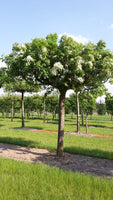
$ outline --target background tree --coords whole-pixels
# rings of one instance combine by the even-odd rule
[[[58,101],[58,96],[53,94],[53,95],[48,96],[48,98],[46,100],[46,105],[47,111],[52,113],[53,117],[52,119],[54,120],[56,116],[56,115],[58,112],[58,104],[59,106]]]
[[[100,115],[105,115],[106,111],[106,106],[104,102],[103,104],[100,100],[100,103],[96,103],[97,114],[98,113]]]
[[[32,63],[32,58],[29,54],[30,50],[30,45],[31,44],[27,43],[23,45],[19,45],[18,43],[15,43],[12,48],[12,53],[6,56],[5,55],[3,59],[7,64],[8,68],[6,69],[7,79],[6,86],[6,90],[9,90],[13,92],[20,92],[22,96],[21,101],[22,122],[22,127],[24,127],[24,93],[27,92],[34,92],[39,91],[39,86],[33,82],[28,83],[27,80],[28,75],[29,77],[28,66],[31,61]],[[27,77],[26,75],[27,73]]]
[[[39,89],[34,87],[34,86],[27,83],[26,80],[16,77],[13,81],[12,83],[6,85],[6,89],[11,91],[12,92],[17,92],[21,93],[21,109],[22,123],[22,128],[25,127],[24,118],[24,93],[27,92],[35,92]]]
[[[112,121],[113,109],[113,96],[111,96],[110,94],[106,96],[105,101],[106,106],[106,110],[108,114],[111,114],[111,119]]]

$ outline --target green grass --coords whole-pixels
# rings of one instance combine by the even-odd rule
[[[0,134],[0,142],[16,144],[18,145],[25,146],[43,148],[52,150],[56,150],[57,144],[57,134],[53,133],[39,132],[35,132],[17,129],[3,129],[4,126],[11,127],[21,127],[21,119],[17,118],[16,118],[13,123],[9,118],[0,118],[0,127],[1,125]],[[90,156],[98,157],[102,158],[113,159],[113,140],[107,139],[97,138],[93,138],[81,136],[65,135],[64,140],[64,151],[69,153],[85,155]],[[89,124],[92,125],[92,123],[96,126],[90,127],[89,128],[89,132],[92,133],[104,135],[112,135],[113,137],[112,121],[110,120],[110,116],[93,116],[91,120],[89,116]],[[48,123],[43,123],[42,119],[31,119],[27,120],[26,118],[25,123],[26,127],[27,127],[35,128],[43,130],[57,131],[58,127],[58,123],[57,120],[51,121],[53,120],[49,119]],[[72,120],[70,115],[66,115],[65,126],[65,131],[73,131],[77,127],[74,123],[76,119],[75,120],[75,116]],[[81,127],[82,131],[83,133],[85,129],[85,127]],[[99,123],[104,127],[104,128],[100,127]]]
[[[84,155],[98,157],[102,158],[113,159],[113,140],[108,139],[96,138],[92,138],[83,136],[65,135],[64,138],[64,151],[67,152],[75,154],[79,154]],[[56,150],[57,144],[57,133],[35,132],[25,130],[17,129],[0,129],[0,142],[14,144],[22,146],[35,147],[47,149],[52,150]]]
[[[111,121],[111,117],[106,115],[107,116],[97,116],[93,115],[95,116],[88,116],[88,133],[103,135],[113,136],[113,121]],[[52,130],[57,131],[58,129],[58,119],[52,120],[52,116],[50,115],[49,114],[48,123],[46,120],[46,123],[43,123],[43,118],[39,119],[25,119],[25,126],[28,127],[40,129],[45,130]],[[15,118],[13,123],[10,118],[0,118],[0,126],[3,127],[1,126],[17,127],[21,127],[21,119],[19,118]],[[76,117],[75,114],[73,119],[72,120],[71,115],[66,115],[65,120],[65,131],[69,131],[76,132]],[[85,125],[83,126],[81,126],[80,129],[81,132],[85,133],[86,131]]]
[[[109,179],[99,178],[93,176],[85,175],[79,173],[75,173],[68,171],[64,171],[57,168],[38,164],[33,164],[21,162],[0,158],[0,199],[7,200],[66,200],[113,200],[113,179]],[[7,118],[0,118],[0,142],[7,143],[15,144],[23,146],[43,148],[51,150],[56,150],[57,144],[57,133],[35,132],[20,129],[16,129],[16,127],[21,127],[21,119],[17,118],[12,122]],[[113,159],[113,140],[109,139],[95,138],[86,137],[82,136],[66,135],[64,137],[64,151],[69,153],[85,155],[109,159]],[[99,134],[109,135],[113,135],[113,126],[110,120],[109,116],[95,116],[88,121],[89,126],[89,132]],[[26,127],[35,128],[45,130],[52,130],[57,131],[58,127],[58,121],[49,119],[48,123],[43,123],[42,119],[26,119],[25,122]],[[65,122],[65,131],[76,131],[76,118],[72,119],[67,114]],[[14,127],[14,129],[9,129],[3,128],[3,126],[10,127]],[[85,133],[85,127],[81,127],[81,131]]]
[[[55,167],[51,167],[39,164],[34,164],[22,162],[0,158],[0,199],[3,200],[112,200],[113,196],[113,179],[108,179],[98,178],[93,176],[85,175],[68,171],[64,171],[59,169]]]

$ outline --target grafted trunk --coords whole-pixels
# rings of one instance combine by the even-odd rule
[[[76,93],[76,97],[77,111],[77,133],[80,133],[80,121],[79,108],[79,97],[78,93]]]
[[[57,156],[59,157],[63,156],[63,145],[64,131],[64,125],[65,111],[65,93],[67,92],[63,92],[60,94],[59,103],[59,121],[58,136],[57,151]]]
[[[24,92],[22,92],[22,101],[21,108],[22,120],[22,129],[25,125],[24,124]]]

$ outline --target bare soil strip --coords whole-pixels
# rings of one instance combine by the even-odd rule
[[[102,159],[91,157],[81,155],[77,155],[66,153],[63,154],[65,155],[61,158],[58,158],[55,151],[51,151],[44,149],[33,148],[17,146],[17,145],[6,144],[0,143],[0,156],[6,158],[14,159],[19,161],[23,161],[35,163],[42,163],[51,166],[55,166],[60,168],[64,170],[69,170],[74,172],[78,172],[82,173],[89,174],[101,177],[113,178],[113,160]]]

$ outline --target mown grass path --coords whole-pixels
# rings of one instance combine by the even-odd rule
[[[88,134],[84,133],[79,132],[81,133],[73,132],[65,131],[67,132],[63,132],[66,134],[78,136],[84,136],[89,137],[102,138],[109,139],[113,139],[113,136],[106,135],[102,135],[87,133]],[[3,128],[10,129],[18,129],[29,130],[33,132],[38,132],[53,133],[57,133],[58,131],[45,130],[32,128],[26,127],[23,128],[19,127],[13,128],[15,127],[4,127],[4,126],[1,128],[5,129]]]

